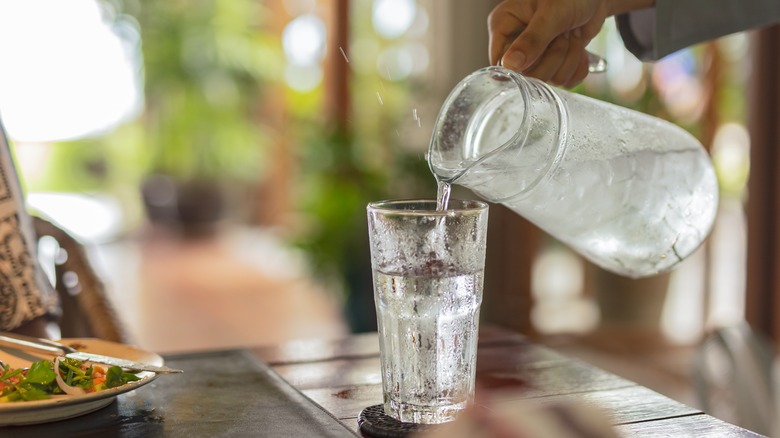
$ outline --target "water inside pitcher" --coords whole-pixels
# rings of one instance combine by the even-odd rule
[[[710,158],[698,140],[676,125],[642,113],[551,87],[544,83],[500,67],[489,67],[473,73],[458,84],[444,102],[435,125],[428,155],[429,165],[438,181],[465,186],[488,201],[503,204],[607,270],[630,277],[639,277],[660,273],[672,268],[698,248],[710,232],[717,211],[718,185]]]

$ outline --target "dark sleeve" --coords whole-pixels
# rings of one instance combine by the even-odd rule
[[[617,26],[626,47],[638,58],[645,61],[656,60],[683,48],[705,41],[738,32],[763,27],[780,22],[780,0],[657,0],[654,8],[636,11],[616,17]]]

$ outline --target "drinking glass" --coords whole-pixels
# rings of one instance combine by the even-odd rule
[[[468,200],[451,200],[447,210],[436,210],[436,200],[397,200],[370,203],[367,208],[375,300],[378,321],[385,414],[401,421],[426,424],[450,421],[473,399],[474,389],[479,313],[482,295],[488,212],[487,203]]]

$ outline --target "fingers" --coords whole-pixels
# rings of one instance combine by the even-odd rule
[[[536,63],[522,73],[527,76],[534,77],[542,81],[569,88],[584,80],[588,73],[588,59],[585,49],[585,42],[568,34],[564,34],[554,39],[550,44],[545,52]]]
[[[584,8],[576,9],[554,1],[514,0],[503,0],[491,13],[488,18],[490,64],[495,65],[501,62],[505,67],[556,85],[572,86],[582,81],[588,75],[588,63],[585,50],[587,43],[597,34],[603,23],[607,13],[602,0],[583,1]]]
[[[549,13],[543,13],[537,10],[532,16],[527,26],[511,44],[502,59],[505,66],[513,70],[522,71],[535,64],[556,38],[570,30],[568,25],[564,19],[557,14]]]
[[[557,71],[552,74],[549,82],[556,85],[563,86],[571,82],[577,73],[581,66],[583,59],[585,59],[585,72],[587,76],[587,67],[589,60],[585,51],[585,44],[580,38],[568,38],[568,51],[562,56],[562,60]],[[578,80],[577,83],[584,79],[584,77]]]
[[[573,72],[579,61],[579,57],[574,61],[567,59],[574,56],[569,55],[570,44],[568,36],[562,35],[553,40],[549,45],[543,56],[539,58],[538,62],[523,72],[525,75],[535,77],[545,82],[550,82],[556,76],[566,76],[566,81]],[[564,66],[568,66],[570,72],[560,71]]]
[[[562,87],[567,88],[571,88],[582,82],[587,76],[589,72],[589,59],[586,53],[583,53],[579,65],[573,74],[567,82],[562,84]]]
[[[488,17],[489,47],[489,55],[491,65],[497,65],[502,56],[506,51],[508,46],[513,42],[518,35],[526,26],[528,20],[523,18],[524,11],[517,5],[510,1],[505,1],[495,7]]]

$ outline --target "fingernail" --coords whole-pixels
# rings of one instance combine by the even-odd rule
[[[523,68],[525,63],[526,57],[522,52],[514,51],[507,54],[503,57],[503,64],[506,68],[519,71]]]

